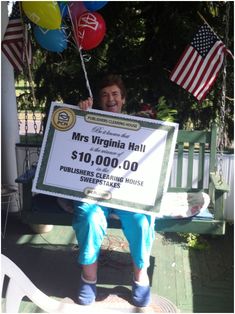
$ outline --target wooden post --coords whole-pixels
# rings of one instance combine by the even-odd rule
[[[14,78],[14,74],[13,67],[2,52],[2,57],[1,64],[2,68],[1,93],[1,104],[2,108],[1,123],[2,140],[1,144],[2,172],[2,184],[11,185],[16,185],[15,180],[17,177],[16,147],[16,143],[19,142],[19,132],[18,123],[17,108],[15,91]],[[2,18],[1,22],[2,30],[2,38],[3,38],[8,22],[8,14],[7,1],[2,1]],[[11,206],[10,211],[16,211],[19,209],[17,207]]]

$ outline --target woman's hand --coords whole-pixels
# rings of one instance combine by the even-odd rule
[[[88,97],[88,99],[78,102],[80,103],[78,104],[81,110],[86,110],[92,108],[93,104],[93,99],[90,97]]]

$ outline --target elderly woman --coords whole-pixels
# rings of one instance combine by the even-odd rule
[[[132,295],[133,305],[141,307],[147,306],[150,302],[150,288],[147,270],[149,266],[150,254],[155,235],[154,228],[154,218],[149,215],[110,208],[94,204],[85,203],[78,201],[74,201],[74,210],[73,227],[75,231],[80,250],[79,251],[78,261],[82,267],[81,281],[78,293],[78,303],[84,305],[92,304],[96,297],[97,267],[97,262],[103,238],[106,233],[107,225],[107,219],[110,213],[115,213],[120,219],[124,234],[129,243],[130,251],[133,262],[133,272]],[[100,109],[114,113],[121,113],[124,104],[126,100],[126,91],[122,79],[116,75],[108,75],[101,80],[99,86],[99,94],[98,96]],[[85,110],[93,106],[93,99],[89,98],[79,103],[80,109]]]

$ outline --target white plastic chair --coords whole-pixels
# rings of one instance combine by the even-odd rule
[[[1,291],[3,291],[3,285],[5,276],[9,277],[9,281],[6,292],[5,301],[5,307],[2,311],[2,313],[17,313],[19,310],[21,301],[24,296],[26,296],[36,305],[43,310],[48,313],[81,313],[81,306],[74,303],[71,299],[67,298],[60,301],[54,299],[48,296],[38,289],[24,273],[16,264],[7,257],[1,253]]]
[[[2,313],[18,313],[19,311],[21,301],[25,296],[38,307],[46,313],[73,313],[86,314],[92,312],[105,314],[125,312],[128,313],[138,313],[139,309],[135,312],[135,307],[129,304],[129,302],[125,300],[114,302],[111,294],[107,299],[107,302],[96,302],[88,307],[76,304],[70,298],[66,298],[59,301],[48,296],[38,289],[17,265],[7,257],[1,253],[1,290],[3,295],[3,285],[5,276],[9,277],[8,285],[6,290],[5,301],[1,303],[5,305],[1,312]],[[165,302],[164,298],[160,297],[158,303]],[[171,306],[171,304],[167,299],[167,306]],[[179,311],[168,311],[174,313]],[[172,309],[176,308],[172,304]]]
[[[73,313],[86,314],[90,312],[87,306],[79,305],[73,302],[73,300],[69,298],[65,298],[59,301],[52,298],[48,296],[38,289],[17,265],[7,257],[1,253],[1,294],[3,294],[3,289],[4,279],[6,275],[9,279],[8,285],[6,290],[5,301],[1,303],[5,305],[1,312],[2,313],[18,313],[19,311],[21,301],[25,296],[29,298],[34,304],[42,310],[47,313]],[[112,312],[113,313],[120,313],[120,303],[114,304],[107,302],[106,306],[103,302],[95,302],[94,304],[89,306],[90,310],[93,309],[93,312],[101,313],[103,314]],[[126,302],[123,306],[129,309],[130,305]]]

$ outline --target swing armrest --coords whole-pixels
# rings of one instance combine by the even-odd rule
[[[29,212],[32,210],[32,197],[33,199],[32,192],[32,185],[33,179],[35,175],[36,170],[36,166],[33,165],[33,166],[17,178],[16,178],[15,182],[18,183],[22,184],[22,210]]]
[[[26,184],[31,183],[35,175],[36,170],[36,166],[32,166],[32,167],[17,178],[16,178],[15,182],[17,183]]]
[[[229,185],[225,182],[221,181],[221,179],[219,175],[211,171],[210,176],[209,192],[214,213],[214,218],[218,220],[223,220],[224,218],[225,199],[224,194],[230,190]]]
[[[210,175],[210,180],[215,190],[223,192],[229,192],[230,190],[229,185],[225,182],[221,181],[220,176],[214,172],[211,172]]]

